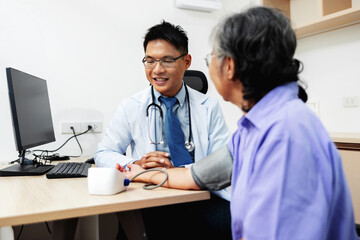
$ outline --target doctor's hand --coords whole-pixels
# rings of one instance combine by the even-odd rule
[[[172,168],[174,167],[169,159],[169,153],[158,151],[153,151],[155,152],[150,152],[146,154],[139,160],[133,163],[140,166],[145,169],[152,168]]]

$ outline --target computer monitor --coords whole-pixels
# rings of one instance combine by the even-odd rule
[[[16,164],[4,169],[0,170],[0,176],[16,176],[41,175],[50,170],[54,166],[50,165],[42,165],[25,158],[27,149],[55,141],[55,137],[48,93],[47,84],[45,80],[31,75],[13,68],[6,68],[11,113],[16,147],[19,152],[19,164]]]

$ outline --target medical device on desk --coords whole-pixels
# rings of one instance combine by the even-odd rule
[[[160,119],[161,119],[161,123],[163,122],[163,112],[161,108],[158,104],[155,103],[155,98],[154,93],[153,86],[151,86],[152,99],[152,103],[149,104],[146,110],[146,116],[148,120],[148,133],[150,141],[150,143],[156,145],[160,144],[164,144],[164,142],[162,138],[163,128],[162,124],[161,124],[160,125],[160,129],[161,135],[160,140],[158,143],[155,138],[155,142],[152,138],[151,140],[150,126],[149,109],[154,109],[158,111],[159,111]],[[184,84],[188,108],[189,124],[189,134],[188,139],[185,143],[185,147],[189,152],[193,151],[195,146],[194,145],[193,141],[191,139],[192,136],[191,123],[190,100],[188,90],[186,84]]]
[[[93,195],[111,195],[119,193],[126,190],[126,188],[130,183],[134,179],[138,176],[144,173],[151,171],[160,171],[165,174],[165,178],[160,184],[156,185],[150,184],[145,184],[143,188],[149,190],[162,186],[168,179],[168,175],[166,171],[162,169],[148,169],[141,172],[137,174],[130,179],[127,179],[123,173],[118,170],[114,168],[88,168],[88,192]]]

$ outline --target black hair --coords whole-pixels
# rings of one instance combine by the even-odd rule
[[[219,58],[228,56],[234,59],[236,66],[234,79],[240,80],[243,86],[243,97],[247,100],[253,100],[257,102],[268,92],[276,87],[289,82],[295,82],[299,80],[298,75],[302,71],[302,66],[301,62],[293,58],[297,44],[295,33],[292,28],[289,21],[279,10],[265,7],[253,7],[242,13],[235,14],[227,18],[217,26],[213,35],[215,53]]]
[[[186,33],[181,26],[178,25],[176,26],[164,20],[161,23],[150,28],[148,30],[144,38],[143,46],[144,48],[145,53],[146,52],[146,48],[149,42],[155,40],[161,39],[166,41],[171,44],[182,54],[188,54],[188,38]]]
[[[305,90],[302,86],[298,85],[299,90],[298,91],[298,97],[305,103],[307,102],[308,98],[307,94]]]

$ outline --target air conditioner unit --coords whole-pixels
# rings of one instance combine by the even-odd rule
[[[188,9],[201,11],[210,12],[221,9],[221,0],[175,0],[176,7],[184,9]]]

